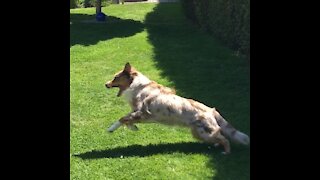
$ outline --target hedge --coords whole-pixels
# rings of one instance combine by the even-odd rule
[[[71,10],[73,8],[80,8],[95,7],[96,0],[70,0],[70,6]],[[104,7],[110,4],[111,4],[111,0],[102,0],[101,5]]]
[[[250,58],[250,0],[179,0],[182,4],[183,10],[187,18],[189,18],[203,29],[212,34],[219,39],[224,43],[233,49]]]

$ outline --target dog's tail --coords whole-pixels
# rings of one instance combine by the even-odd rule
[[[228,122],[214,109],[213,112],[215,118],[218,124],[221,128],[222,134],[226,136],[233,141],[237,143],[239,143],[245,145],[249,145],[250,141],[250,137],[242,132],[241,132],[236,129]]]

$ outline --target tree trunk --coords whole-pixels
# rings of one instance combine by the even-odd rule
[[[101,0],[96,0],[96,14],[101,13]]]

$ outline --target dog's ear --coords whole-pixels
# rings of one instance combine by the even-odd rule
[[[129,73],[131,72],[131,65],[128,63],[126,63],[124,68],[124,72],[125,71]]]

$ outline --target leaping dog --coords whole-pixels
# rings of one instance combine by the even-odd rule
[[[250,141],[249,137],[245,134],[237,130],[224,119],[215,108],[212,108],[194,100],[181,97],[177,95],[174,90],[163,86],[151,80],[135,69],[127,62],[124,69],[117,73],[116,74],[113,80],[107,82],[105,87],[110,88],[116,87],[119,88],[118,97],[123,96],[127,100],[133,110],[125,116],[121,118],[108,128],[108,132],[113,132],[122,125],[126,125],[130,130],[138,130],[136,123],[145,123],[152,122],[170,125],[177,125],[189,127],[194,137],[202,141],[215,144],[215,146],[221,145],[225,148],[223,154],[227,154],[230,153],[230,145],[229,141],[226,137],[240,144],[248,145]]]

